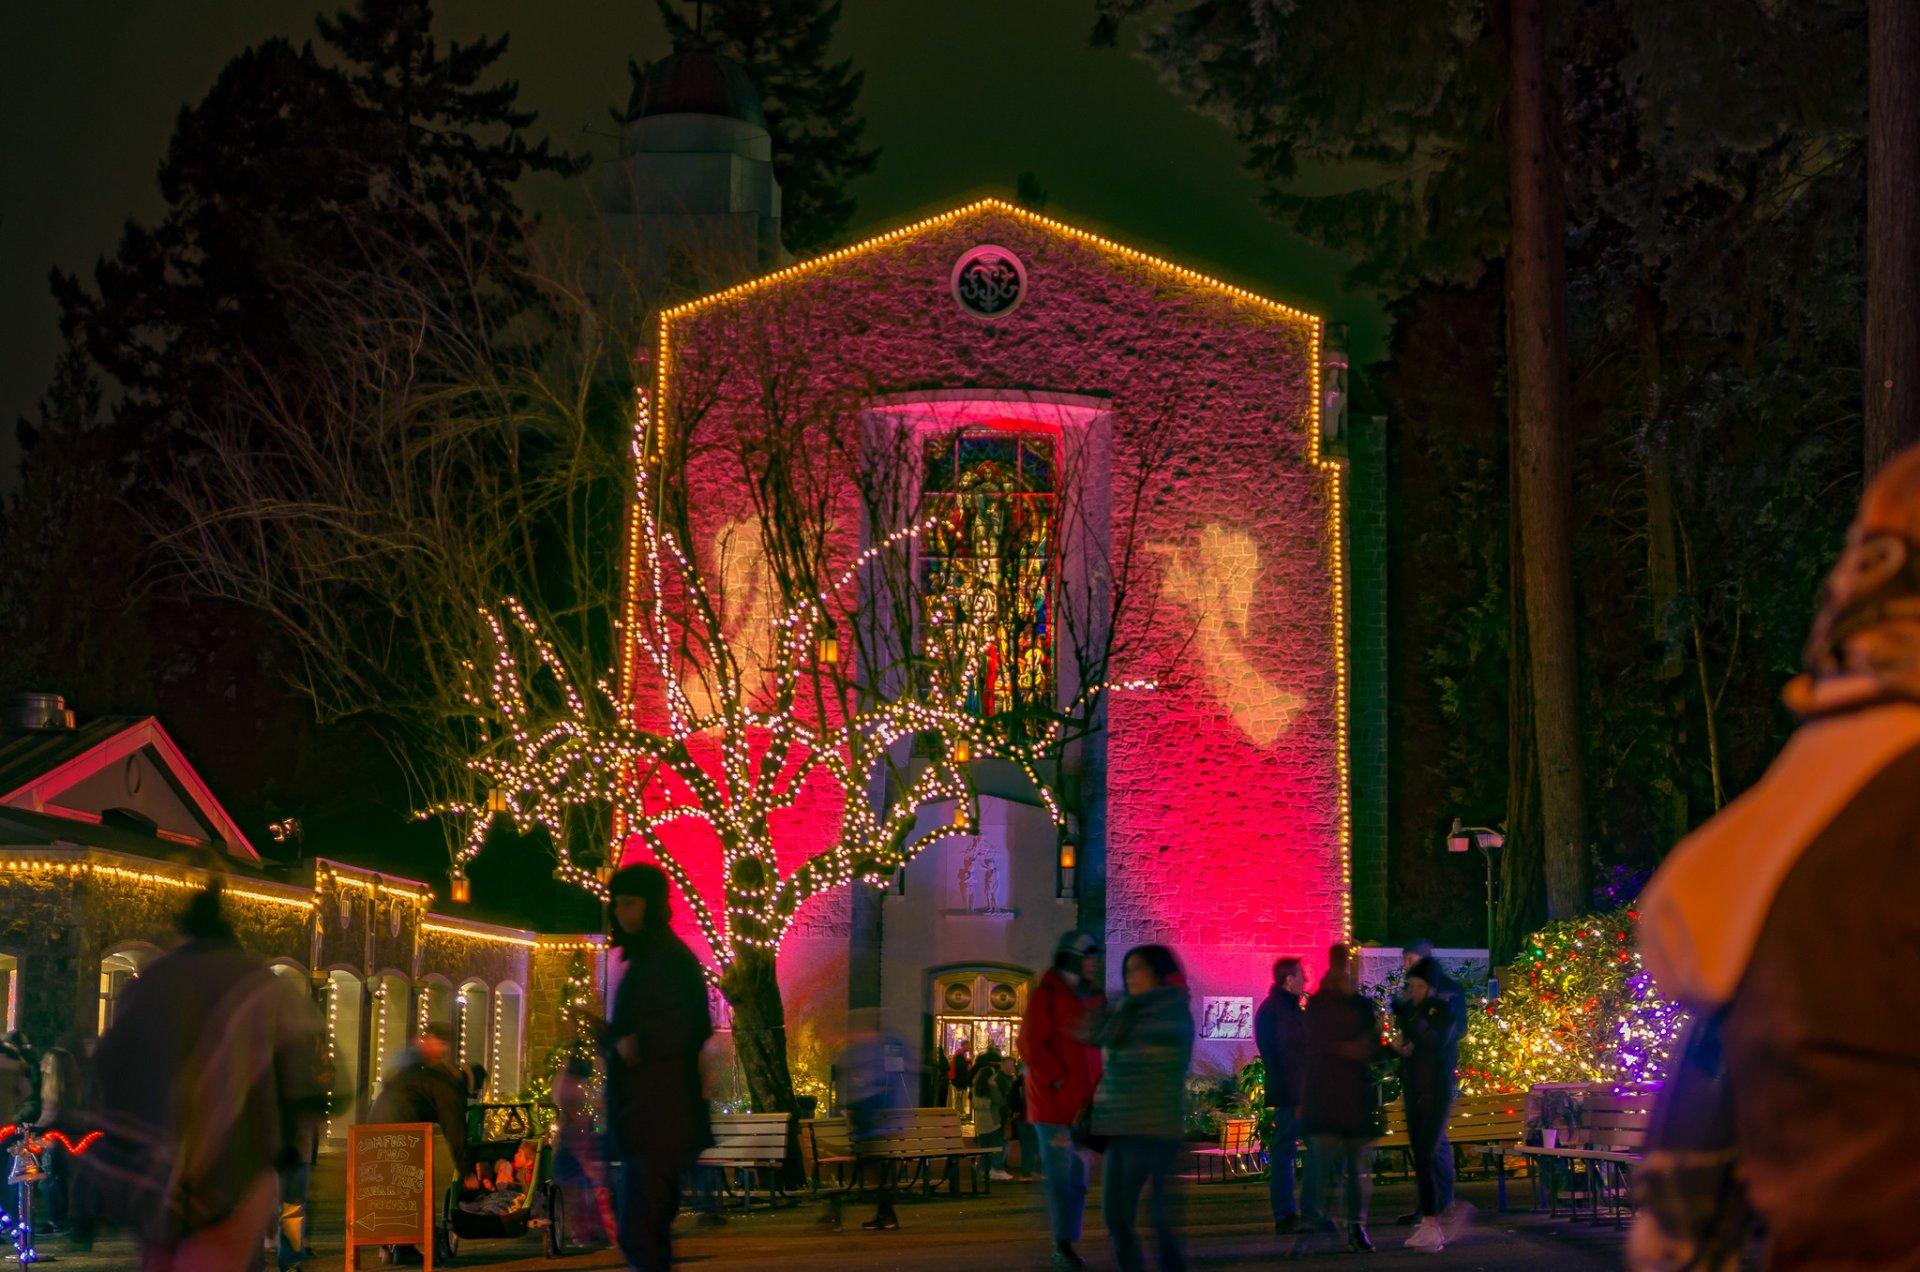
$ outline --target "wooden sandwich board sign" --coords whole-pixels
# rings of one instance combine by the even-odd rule
[[[360,1246],[413,1245],[421,1249],[428,1272],[433,1268],[434,1220],[433,1137],[437,1129],[434,1123],[360,1124],[349,1127],[346,1204],[347,1267],[358,1268]]]

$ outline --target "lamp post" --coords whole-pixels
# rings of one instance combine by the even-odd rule
[[[1493,953],[1495,933],[1495,881],[1494,856],[1504,845],[1504,823],[1498,828],[1465,826],[1459,817],[1455,817],[1448,834],[1447,847],[1449,852],[1463,853],[1477,848],[1484,856],[1486,872],[1486,901],[1489,998],[1498,994],[1493,971]]]

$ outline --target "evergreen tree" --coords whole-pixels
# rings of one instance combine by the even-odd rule
[[[302,297],[317,284],[364,272],[394,272],[416,283],[441,270],[447,294],[471,298],[486,282],[468,277],[464,257],[476,239],[499,245],[497,286],[511,274],[522,216],[512,187],[524,174],[574,172],[577,161],[525,139],[534,115],[516,110],[513,82],[483,83],[506,48],[506,38],[442,45],[431,35],[431,6],[419,0],[362,0],[361,7],[318,22],[337,60],[274,38],[232,60],[203,101],[182,111],[159,174],[167,211],[156,227],[128,226],[116,256],[97,265],[91,289],[64,271],[52,276],[63,325],[125,392],[120,412],[158,423],[218,399],[236,375],[268,375],[303,360]]]
[[[774,171],[782,193],[782,234],[787,248],[802,256],[830,247],[851,221],[856,205],[846,186],[874,169],[880,151],[861,147],[866,121],[855,111],[864,76],[847,60],[829,61],[829,46],[842,9],[837,0],[713,0],[698,32],[683,13],[683,0],[655,0],[676,45],[704,39],[743,68],[759,90],[772,141]],[[636,81],[643,72],[631,66]]]

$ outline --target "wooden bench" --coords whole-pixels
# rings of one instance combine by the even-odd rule
[[[1253,1118],[1230,1118],[1222,1120],[1219,1138],[1217,1145],[1192,1150],[1196,1168],[1195,1177],[1204,1182],[1228,1183],[1231,1178],[1252,1178],[1260,1173],[1263,1163],[1256,1137],[1257,1120]]]
[[[901,1108],[884,1113],[873,1137],[856,1146],[846,1139],[845,1119],[814,1119],[811,1129],[816,1187],[822,1167],[834,1167],[842,1191],[865,1187],[862,1167],[877,1161],[883,1164],[882,1184],[906,1193],[917,1186],[926,1196],[943,1187],[957,1196],[963,1174],[967,1176],[973,1193],[990,1193],[989,1161],[999,1150],[967,1146],[957,1109],[943,1108]]]
[[[1655,1096],[1652,1092],[1629,1091],[1618,1093],[1595,1093],[1586,1099],[1581,1128],[1559,1132],[1561,1141],[1552,1146],[1523,1144],[1506,1147],[1502,1153],[1536,1161],[1549,1217],[1556,1214],[1562,1183],[1566,1185],[1570,1215],[1577,1215],[1582,1195],[1589,1203],[1597,1223],[1602,1203],[1610,1200],[1616,1228],[1622,1225],[1624,1213],[1632,1209],[1630,1168],[1641,1160]],[[1573,1187],[1574,1169],[1585,1169],[1585,1190]],[[1504,1177],[1499,1204],[1505,1209]]]
[[[790,1203],[782,1179],[789,1158],[789,1115],[785,1113],[714,1115],[712,1122],[715,1144],[700,1153],[694,1169],[713,1172],[720,1182],[720,1190],[730,1198],[737,1194],[743,1208],[750,1208],[756,1186],[764,1182],[768,1206]]]
[[[1457,1096],[1449,1109],[1447,1137],[1458,1168],[1461,1151],[1478,1149],[1491,1155],[1504,1199],[1505,1182],[1501,1149],[1519,1145],[1525,1133],[1525,1096],[1520,1093]],[[1384,1106],[1385,1131],[1375,1144],[1375,1149],[1394,1150],[1407,1154],[1409,1174],[1412,1170],[1410,1135],[1403,1101],[1396,1100]],[[1381,1156],[1375,1153],[1376,1173]]]

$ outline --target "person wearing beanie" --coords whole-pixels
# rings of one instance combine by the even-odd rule
[[[1449,1068],[1443,1090],[1416,1113],[1411,1102],[1406,1103],[1411,1128],[1415,1116],[1433,1121],[1433,1134],[1413,1138],[1432,1142],[1430,1168],[1435,1190],[1435,1207],[1450,1240],[1462,1217],[1455,1203],[1455,1176],[1452,1148],[1445,1131],[1455,1093],[1454,1073]],[[1467,1021],[1465,992],[1435,959],[1432,940],[1415,938],[1406,942],[1402,952],[1403,973],[1410,979],[1416,966],[1427,965],[1423,980],[1435,996],[1446,1002],[1453,1012],[1453,1026],[1457,1033],[1455,1042],[1464,1037]],[[1393,1020],[1404,1036],[1408,1031],[1407,1020],[1419,1009],[1405,989],[1389,1002]],[[1414,1059],[1403,1052],[1399,1065],[1403,1092],[1415,1081]],[[1415,1210],[1396,1219],[1400,1225],[1418,1225],[1425,1216],[1417,1204]]]
[[[680,1203],[680,1179],[699,1153],[713,1143],[708,1105],[701,1090],[700,1053],[713,1031],[705,981],[697,957],[671,929],[668,877],[658,867],[642,864],[621,868],[609,882],[614,941],[625,963],[602,1044],[608,1071],[607,1094],[611,1134],[623,1165],[619,1181],[618,1244],[629,1265],[640,1272],[665,1272],[672,1262],[671,1225]]]
[[[1459,996],[1438,964],[1429,954],[1415,963],[1406,976],[1406,1007],[1396,1014],[1400,1037],[1396,1047],[1402,1057],[1402,1090],[1409,1135],[1409,1150],[1415,1169],[1420,1218],[1418,1227],[1405,1243],[1411,1248],[1436,1253],[1443,1249],[1447,1238],[1440,1215],[1451,1204],[1452,1172],[1451,1151],[1445,1139],[1446,1122],[1453,1096],[1461,1029],[1453,1000]]]
[[[1026,1065],[1025,1093],[1028,1116],[1034,1126],[1044,1177],[1056,1270],[1085,1266],[1074,1245],[1081,1239],[1090,1164],[1071,1136],[1074,1124],[1091,1106],[1101,1075],[1101,1055],[1091,1036],[1104,1014],[1098,942],[1086,933],[1070,930],[1057,944],[1054,962],[1035,987],[1022,1023],[1018,1049]]]
[[[1820,1268],[1920,1269],[1912,1218],[1920,1203],[1920,1103],[1905,1095],[1920,1066],[1920,1030],[1900,1026],[1886,977],[1862,974],[1862,953],[1896,966],[1920,946],[1914,910],[1920,891],[1920,479],[1920,446],[1894,456],[1871,480],[1825,588],[1803,656],[1804,672],[1787,685],[1783,698],[1801,723],[1760,781],[1673,849],[1638,900],[1640,952],[1661,993],[1693,1014],[1688,1033],[1673,1050],[1634,1182],[1642,1200],[1628,1247],[1628,1264],[1639,1269],[1733,1266],[1757,1213],[1773,1272]]]

